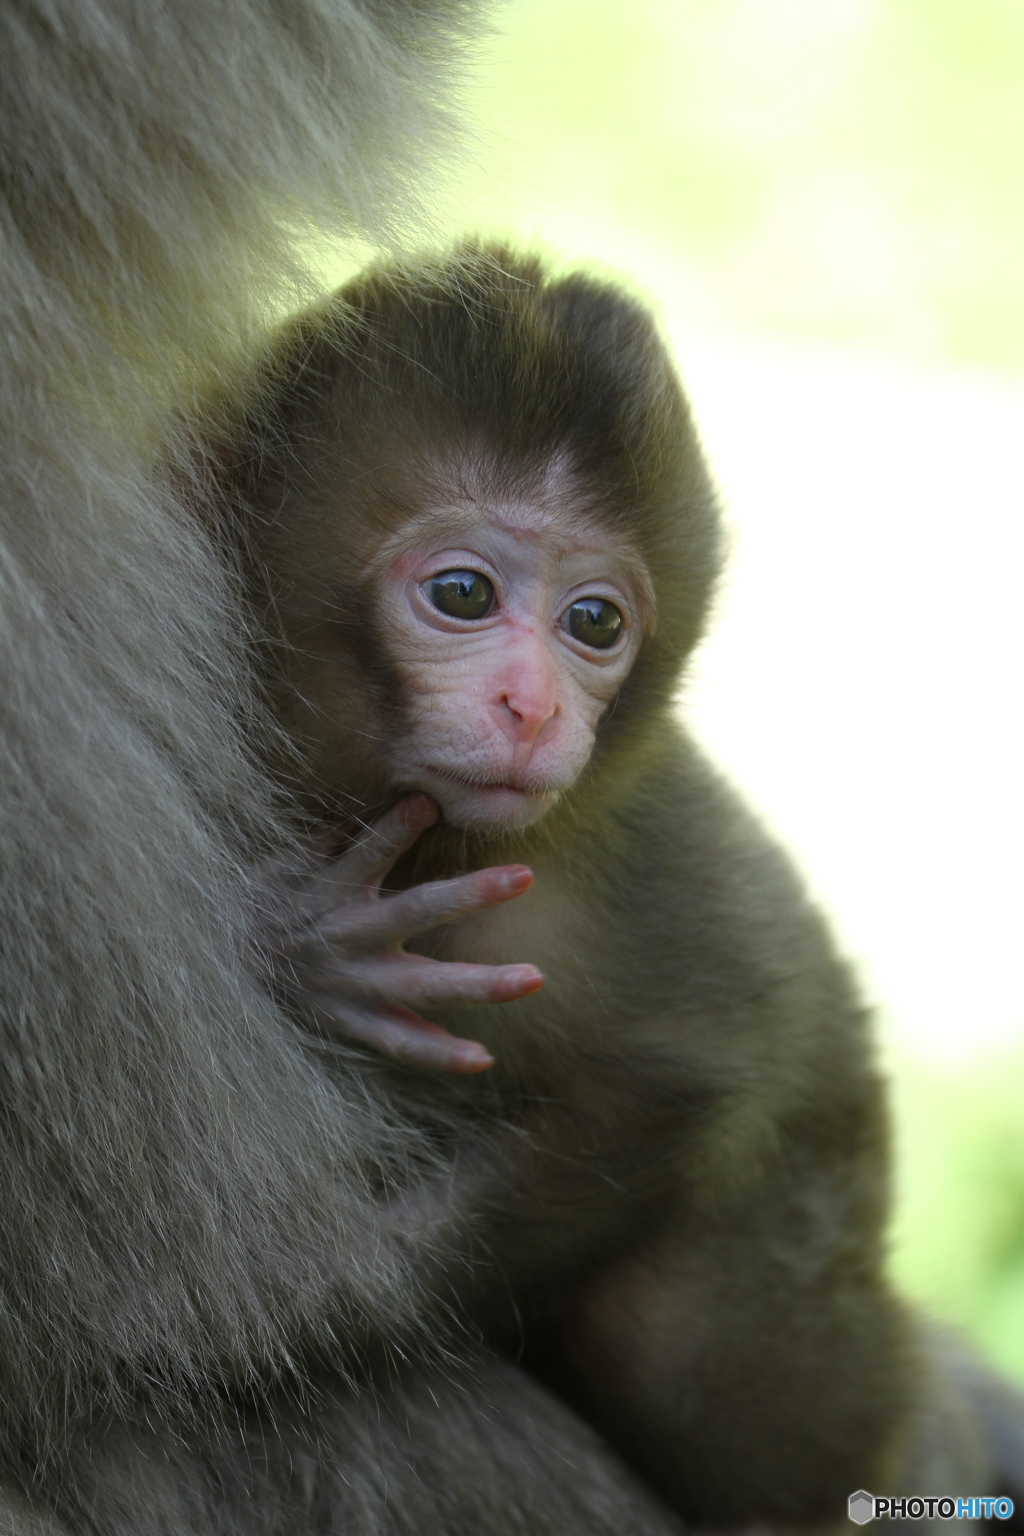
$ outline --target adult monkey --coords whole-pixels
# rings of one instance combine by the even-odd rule
[[[366,1094],[319,1070],[262,990],[249,949],[240,855],[268,834],[269,797],[242,744],[253,725],[232,608],[209,546],[149,476],[150,458],[199,374],[215,373],[296,276],[291,230],[387,220],[389,172],[405,178],[445,121],[432,96],[475,9],[469,0],[6,0],[0,11],[0,360],[3,844],[0,850],[2,1222],[0,1226],[0,1531],[314,1530],[345,1520],[358,1529],[667,1531],[670,1527],[570,1416],[517,1374],[482,1361],[464,1389],[442,1382],[457,1429],[450,1448],[428,1389],[417,1383],[366,1424],[367,1405],[330,1375],[308,1418],[268,1399],[301,1344],[329,1358],[337,1337],[373,1328],[392,1338],[414,1323],[418,1299],[407,1253],[381,1227],[373,1190],[411,1146]],[[251,1414],[222,1421],[223,1389],[245,1385]],[[531,1450],[530,1416],[543,1421],[542,1448]]]

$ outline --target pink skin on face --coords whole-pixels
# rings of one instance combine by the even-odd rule
[[[404,677],[409,727],[393,761],[392,788],[403,798],[349,851],[333,861],[312,856],[308,871],[276,871],[277,892],[288,886],[283,918],[269,938],[284,991],[323,1027],[419,1067],[463,1073],[485,1070],[493,1059],[480,1043],[454,1036],[419,1014],[417,1009],[520,999],[544,984],[534,966],[444,963],[405,951],[404,942],[418,934],[513,899],[530,887],[533,874],[523,865],[486,869],[382,898],[381,886],[391,866],[441,814],[450,824],[485,834],[522,828],[539,819],[576,780],[591,754],[597,724],[631,669],[651,607],[650,586],[641,562],[594,523],[565,511],[566,498],[548,495],[534,502],[495,505],[468,503],[430,511],[408,525],[395,545],[381,552],[378,580],[380,616],[391,659]],[[480,616],[467,618],[438,607],[437,577],[461,571],[492,594]],[[582,601],[612,604],[622,628],[606,648],[587,643],[569,627],[570,610]]]
[[[436,512],[406,531],[381,580],[382,615],[392,654],[405,676],[410,729],[392,768],[395,789],[422,789],[437,798],[448,822],[478,831],[510,829],[537,820],[577,778],[590,756],[597,724],[630,670],[640,643],[647,597],[642,570],[595,524],[554,514],[534,504],[491,508],[457,507]],[[493,590],[493,605],[483,617],[471,621],[440,611],[431,596],[434,579],[456,570],[480,576]],[[613,647],[598,650],[574,637],[566,625],[567,612],[581,599],[606,600],[622,615],[622,631]]]

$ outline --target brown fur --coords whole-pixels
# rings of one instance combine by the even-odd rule
[[[885,1097],[857,990],[791,868],[685,735],[672,708],[681,668],[699,635],[719,557],[715,503],[680,386],[648,315],[616,289],[578,275],[551,279],[540,263],[503,249],[469,248],[441,260],[377,268],[286,328],[265,356],[255,404],[224,432],[216,467],[233,513],[227,524],[266,640],[265,686],[307,766],[300,782],[311,815],[372,817],[396,793],[388,768],[404,726],[403,689],[414,687],[377,622],[378,550],[409,518],[446,501],[531,493],[552,464],[565,467],[580,506],[643,559],[653,582],[657,621],[575,786],[535,828],[484,839],[441,825],[425,833],[398,873],[402,885],[512,860],[531,864],[537,879],[528,896],[439,930],[416,947],[444,960],[535,962],[548,976],[546,989],[503,1009],[476,1008],[433,1018],[487,1045],[498,1065],[480,1077],[438,1079],[369,1064],[407,1116],[451,1150],[443,1228],[465,1264],[444,1263],[434,1281],[497,1349],[523,1359],[601,1429],[683,1517],[702,1524],[839,1519],[854,1488],[914,1490],[925,1468],[964,1488],[990,1475],[980,1438],[951,1433],[959,1407],[933,1409],[935,1368],[883,1272],[889,1153]]]

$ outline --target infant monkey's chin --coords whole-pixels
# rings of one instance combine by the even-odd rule
[[[506,786],[477,786],[448,784],[441,789],[432,785],[430,792],[440,803],[444,819],[449,825],[480,834],[500,835],[535,823],[549,811],[559,797],[557,790],[538,793],[522,792]]]

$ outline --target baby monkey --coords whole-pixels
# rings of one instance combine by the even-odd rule
[[[280,985],[307,1023],[385,1054],[396,1104],[426,1125],[434,1112],[450,1147],[449,1222],[463,1255],[438,1281],[493,1347],[513,1351],[597,1426],[687,1520],[704,1525],[840,1519],[853,1489],[947,1492],[915,1485],[938,1466],[953,1492],[982,1488],[990,1468],[950,1426],[927,1352],[882,1273],[888,1158],[886,1113],[862,1005],[794,871],[687,738],[672,708],[683,666],[702,630],[721,549],[716,502],[676,372],[647,312],[615,287],[496,248],[471,247],[434,262],[376,267],[282,330],[216,456],[226,520],[264,640],[265,689],[298,757],[282,756],[281,776],[311,818],[308,865],[276,870],[279,916],[271,937]]]

